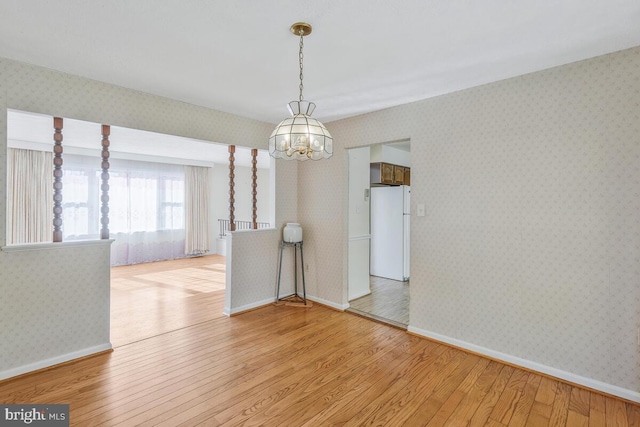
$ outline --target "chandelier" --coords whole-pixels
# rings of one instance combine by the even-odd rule
[[[303,37],[311,33],[312,29],[311,24],[299,22],[292,25],[290,29],[293,34],[300,36],[299,49],[299,67],[300,71],[299,100],[290,102],[288,107],[292,117],[287,118],[278,124],[269,139],[269,152],[272,157],[288,160],[318,160],[331,157],[333,153],[333,139],[324,125],[319,121],[310,117],[315,108],[315,103],[303,99]]]

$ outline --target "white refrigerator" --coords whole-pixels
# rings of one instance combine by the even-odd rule
[[[371,188],[371,199],[370,216],[371,238],[370,275],[401,281],[409,280],[410,273],[410,256],[409,252],[410,244],[409,240],[410,232],[410,186],[384,186]]]

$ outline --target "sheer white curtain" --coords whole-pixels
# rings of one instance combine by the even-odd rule
[[[100,183],[99,158],[68,154],[64,154],[63,177],[63,240],[99,239],[100,201]]]
[[[109,186],[109,220],[110,238],[114,239],[111,249],[111,265],[125,265],[185,257],[184,197],[184,166],[138,161],[111,159]],[[70,155],[65,156],[64,198],[65,240],[99,238],[100,202],[100,181],[99,158]]]
[[[109,186],[110,200],[109,225],[111,237],[115,239],[112,249],[112,265],[131,264],[179,258],[184,256],[185,235],[184,222],[184,166],[120,160],[114,159],[111,163]]]
[[[7,225],[7,243],[12,244],[45,242],[51,242],[53,230],[53,152],[47,152],[12,148],[8,148],[8,170]]]
[[[192,255],[202,254],[208,252],[210,248],[209,235],[209,196],[210,192],[209,183],[209,168],[192,166],[185,166],[185,229],[186,233],[185,246],[185,254]]]

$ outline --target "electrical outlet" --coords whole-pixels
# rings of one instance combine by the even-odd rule
[[[305,263],[305,271],[308,272],[309,272],[309,264],[307,263]],[[640,328],[639,330],[639,335],[640,333]]]

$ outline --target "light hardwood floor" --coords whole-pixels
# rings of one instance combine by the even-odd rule
[[[406,329],[409,323],[409,281],[403,282],[374,276],[370,276],[370,294],[354,300],[349,301],[350,308],[347,310],[357,314],[377,320],[385,322],[401,328]]]
[[[217,255],[116,267],[111,268],[111,343],[116,347],[223,316],[226,262],[225,257]]]
[[[72,424],[79,426],[177,426],[262,425],[266,426],[383,425],[397,426],[448,425],[615,426],[640,425],[640,407],[408,334],[402,330],[315,304],[311,309],[271,305],[230,318],[218,315],[218,307],[212,318],[118,347],[111,353],[95,356],[19,378],[0,382],[0,403],[70,403]],[[157,300],[144,298],[142,304],[156,306]]]

